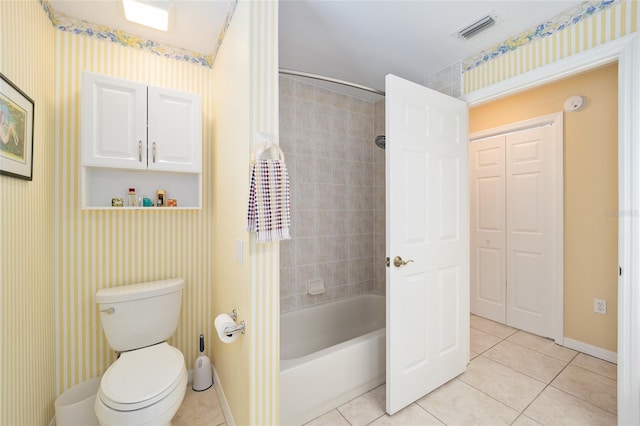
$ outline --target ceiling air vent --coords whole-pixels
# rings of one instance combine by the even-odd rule
[[[493,26],[497,21],[496,15],[492,13],[485,16],[473,23],[460,30],[456,34],[456,36],[461,39],[466,40]]]

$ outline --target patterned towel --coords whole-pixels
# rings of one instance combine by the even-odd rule
[[[247,217],[248,221],[247,230],[257,233],[257,242],[263,242],[290,239],[290,185],[286,165],[278,160],[268,160],[262,159],[255,161],[252,165]]]

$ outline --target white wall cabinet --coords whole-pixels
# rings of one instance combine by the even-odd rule
[[[110,207],[112,198],[125,197],[129,187],[135,188],[138,195],[146,195],[154,199],[157,188],[167,190],[167,198],[177,199],[180,207],[200,208],[202,159],[201,95],[171,90],[83,71],[81,99],[81,153],[83,208],[101,208]]]

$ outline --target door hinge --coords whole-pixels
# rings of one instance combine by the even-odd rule
[[[386,257],[386,267],[390,267],[390,257]]]
[[[622,276],[622,269],[620,265],[619,268],[619,276]]]

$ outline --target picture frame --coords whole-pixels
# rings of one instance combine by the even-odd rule
[[[34,101],[4,75],[0,72],[0,174],[31,181],[33,177],[33,148],[34,118]]]

